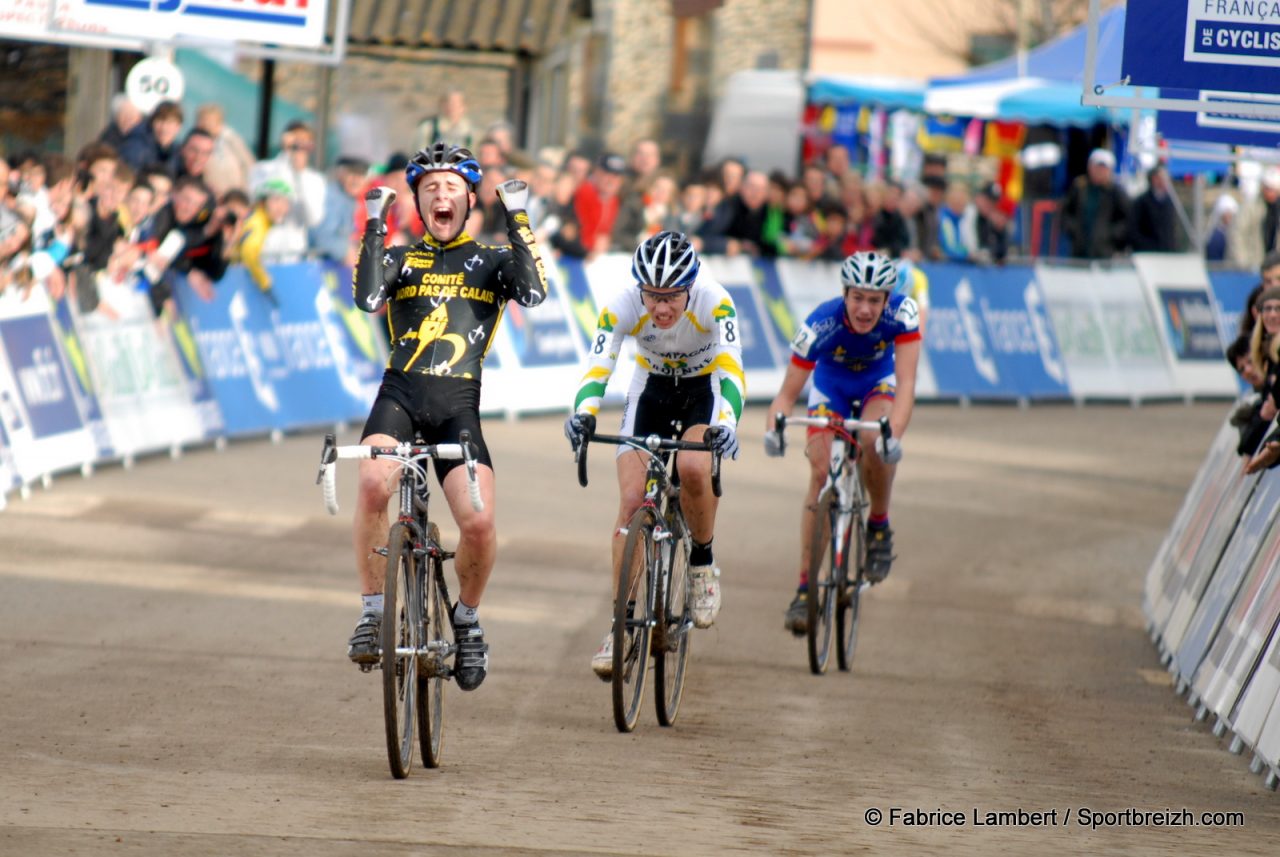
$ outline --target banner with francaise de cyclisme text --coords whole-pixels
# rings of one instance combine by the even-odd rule
[[[1128,0],[1127,6],[1121,72],[1132,85],[1197,90],[1223,90],[1236,93],[1280,95],[1280,0]]]

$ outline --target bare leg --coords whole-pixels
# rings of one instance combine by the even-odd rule
[[[375,595],[383,593],[387,559],[374,551],[385,546],[389,528],[388,503],[396,485],[396,477],[399,467],[396,462],[372,459],[360,461],[358,495],[353,524],[353,544],[356,563],[363,595]],[[398,441],[387,435],[375,434],[362,439],[361,444],[377,446],[394,446]]]
[[[471,506],[466,466],[456,467],[449,472],[444,481],[443,489],[455,521],[460,529],[460,539],[453,564],[459,580],[459,598],[467,606],[476,608],[480,604],[496,559],[496,546],[494,473],[488,466],[477,464],[476,474],[484,509],[478,512]]]
[[[711,454],[700,452],[682,452],[677,454],[676,460],[681,482],[681,503],[693,538],[697,543],[706,544],[712,541],[718,501],[713,492],[710,479],[711,467]],[[702,441],[707,425],[696,425],[684,432],[683,440]]]

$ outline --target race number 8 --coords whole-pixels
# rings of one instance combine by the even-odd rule
[[[598,354],[603,353],[606,339],[605,334],[599,334],[594,342],[593,353]]]
[[[724,322],[725,336],[726,341],[731,342],[736,341],[737,335],[733,320]]]

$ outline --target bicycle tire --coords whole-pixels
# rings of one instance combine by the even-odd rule
[[[387,548],[388,564],[384,589],[384,615],[381,632],[381,662],[383,685],[384,715],[389,763],[393,778],[402,779],[408,776],[412,762],[416,700],[416,656],[397,654],[397,649],[417,649],[419,623],[413,618],[421,614],[415,594],[414,554],[410,529],[402,523],[396,523],[390,530]]]
[[[853,498],[853,512],[846,532],[842,561],[840,594],[836,614],[837,660],[839,671],[850,671],[856,646],[861,596],[865,579],[866,544],[865,504],[859,491]],[[849,568],[852,560],[854,572],[850,579]]]
[[[418,704],[417,711],[419,738],[424,768],[436,768],[440,766],[442,756],[445,700],[445,679],[448,673],[445,654],[433,650],[418,665]],[[453,627],[447,598],[438,583],[443,573],[443,563],[439,556],[430,558],[426,563],[422,589],[423,594],[422,639],[424,643],[448,643],[451,650],[454,643]],[[439,530],[433,522],[428,527],[428,545],[439,549]]]
[[[827,668],[830,654],[835,601],[833,591],[834,556],[832,552],[831,525],[835,494],[829,489],[820,496],[814,516],[814,527],[809,548],[808,596],[807,603],[808,619],[806,635],[808,659],[811,672],[816,675],[824,674]]]
[[[658,723],[667,728],[674,724],[681,704],[693,625],[689,572],[689,547],[683,521],[676,505],[668,515],[668,528],[671,532],[667,550],[659,552],[667,558],[657,577],[658,583],[655,601],[657,617],[653,639],[655,699]]]
[[[653,609],[653,568],[655,557],[653,530],[656,519],[651,508],[642,507],[630,519],[615,598],[613,630],[613,668],[611,680],[614,721],[618,731],[626,733],[634,729],[643,699],[645,679],[648,671]]]

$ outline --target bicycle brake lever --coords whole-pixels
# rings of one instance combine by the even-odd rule
[[[317,476],[316,483],[318,485],[322,484],[326,465],[333,463],[337,460],[336,445],[336,440],[334,434],[326,434],[324,438],[324,444],[322,449],[320,469]]]

